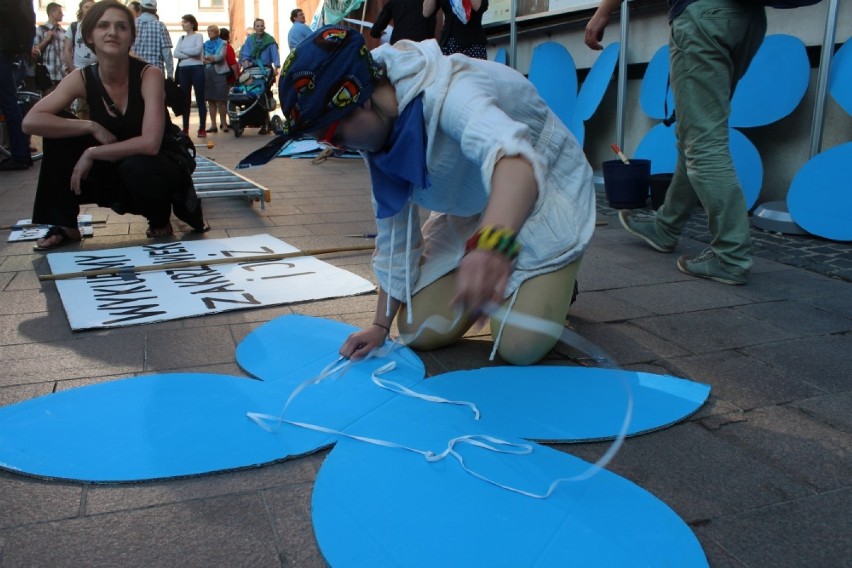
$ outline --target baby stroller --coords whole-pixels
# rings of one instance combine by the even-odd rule
[[[270,90],[274,80],[274,73],[272,67],[255,66],[244,69],[239,79],[239,83],[230,89],[227,98],[227,110],[231,127],[236,137],[240,137],[246,127],[262,127],[271,111],[275,110],[277,104]]]

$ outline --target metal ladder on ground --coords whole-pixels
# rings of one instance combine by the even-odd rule
[[[250,202],[259,201],[261,205],[261,209],[265,209],[265,204],[271,201],[271,195],[269,189],[260,185],[213,161],[203,156],[196,156],[196,169],[192,177],[198,197],[202,199],[216,197],[241,196],[247,198]]]

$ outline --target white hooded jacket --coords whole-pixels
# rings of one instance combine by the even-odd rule
[[[474,232],[487,203],[494,166],[503,156],[522,156],[532,163],[538,188],[537,202],[518,236],[521,251],[505,292],[506,298],[515,292],[523,281],[540,274],[555,271],[580,258],[589,242],[594,228],[595,202],[591,168],[575,138],[540,98],[534,86],[521,74],[502,64],[468,58],[461,55],[443,56],[435,40],[417,43],[403,40],[393,46],[385,45],[371,51],[375,60],[386,67],[389,79],[395,89],[400,111],[422,92],[427,141],[426,158],[430,188],[413,188],[412,197],[397,215],[376,221],[378,232],[372,266],[381,286],[393,297],[409,304],[413,294],[459,266],[466,241]],[[419,206],[432,212],[421,229]]]

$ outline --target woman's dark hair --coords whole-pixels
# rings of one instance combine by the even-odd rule
[[[198,23],[196,18],[191,14],[187,14],[183,16],[182,15],[181,20],[184,21],[191,23],[193,31],[197,31],[198,29]]]
[[[76,15],[78,21],[80,21],[83,16],[83,7],[86,3],[91,2],[95,3],[95,0],[82,0],[79,2],[78,9]]]
[[[129,8],[117,0],[102,0],[97,2],[88,10],[79,26],[85,45],[95,53],[95,45],[89,40],[99,20],[103,17],[107,10],[114,9],[120,11],[126,16],[131,34],[131,47],[136,38],[135,16]]]
[[[228,28],[221,28],[219,31],[219,36],[222,40],[227,41],[225,42],[230,41],[230,33]]]

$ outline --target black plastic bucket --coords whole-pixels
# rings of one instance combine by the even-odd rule
[[[669,186],[673,177],[673,173],[659,173],[651,175],[649,178],[650,184],[650,195],[652,208],[656,210],[663,204]]]
[[[621,209],[641,208],[645,206],[648,198],[649,192],[650,160],[636,159],[631,159],[628,165],[619,160],[604,161],[602,165],[606,198],[611,208]]]

